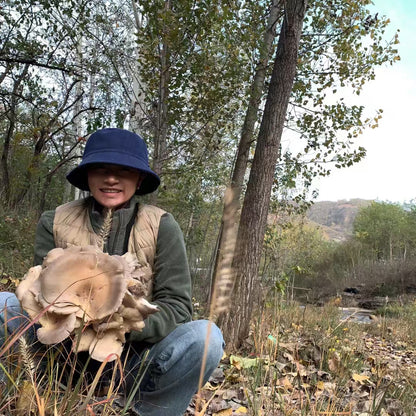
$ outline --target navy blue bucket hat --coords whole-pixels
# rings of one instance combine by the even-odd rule
[[[150,169],[148,159],[148,153],[146,145],[143,139],[135,133],[126,130],[115,128],[107,128],[94,132],[87,141],[81,163],[67,175],[67,180],[76,187],[84,191],[89,191],[87,169],[91,165],[99,163],[114,164],[134,168],[146,174],[140,186],[136,192],[137,195],[142,195],[150,193],[156,190],[160,183],[160,179],[157,174]]]

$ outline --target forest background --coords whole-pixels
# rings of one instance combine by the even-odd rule
[[[138,1],[30,1],[10,0],[0,7],[0,32],[1,218],[0,260],[3,284],[14,286],[31,265],[35,224],[40,213],[81,195],[65,181],[65,174],[78,162],[88,135],[98,128],[111,126],[124,127],[142,134],[149,148],[153,168],[163,178],[159,191],[145,200],[171,211],[183,229],[194,282],[196,301],[207,314],[209,295],[215,288],[222,270],[234,261],[235,281],[230,311],[221,323],[230,348],[240,348],[250,331],[250,317],[273,296],[308,292],[310,301],[335,293],[346,286],[367,284],[375,288],[373,295],[397,295],[413,286],[414,254],[416,243],[416,216],[414,207],[383,203],[370,204],[359,214],[348,239],[339,243],[327,239],[324,233],[306,221],[303,215],[315,197],[310,188],[313,178],[330,175],[333,165],[342,170],[360,161],[366,153],[359,140],[366,129],[377,128],[382,109],[367,117],[362,106],[345,104],[341,91],[358,96],[367,82],[375,78],[375,68],[399,61],[397,32],[391,39],[384,36],[390,20],[374,11],[369,0],[261,1]],[[224,215],[224,194],[227,186],[235,192],[229,206],[233,215]],[[282,152],[281,136],[290,135],[293,146]],[[228,291],[229,285],[218,289]]]

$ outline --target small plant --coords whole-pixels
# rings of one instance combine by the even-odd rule
[[[18,282],[32,265],[33,256],[34,233],[36,228],[37,216],[36,212],[29,212],[22,215],[14,212],[6,211],[0,207],[0,233],[1,237],[0,246],[0,288],[2,291],[7,290],[14,291]]]
[[[10,335],[0,353],[0,383],[1,387],[0,402],[0,414],[4,413],[11,416],[24,416],[34,414],[41,416],[48,416],[99,415],[103,416],[118,415],[128,415],[130,406],[137,391],[148,362],[146,353],[144,354],[142,367],[137,370],[135,389],[126,397],[122,389],[123,380],[125,376],[126,363],[117,358],[114,365],[108,366],[108,359],[91,367],[91,359],[85,356],[80,360],[78,356],[67,349],[65,343],[50,347],[36,343],[31,345],[26,341],[25,328],[17,334]]]

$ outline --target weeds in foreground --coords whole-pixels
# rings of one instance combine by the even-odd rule
[[[333,306],[316,307],[308,306],[304,308],[298,305],[276,302],[277,307],[265,309],[253,326],[250,358],[230,357],[231,369],[234,379],[239,375],[238,381],[245,387],[248,411],[253,415],[282,416],[358,415],[363,416],[416,415],[416,352],[411,347],[416,340],[413,333],[406,332],[407,343],[403,341],[404,331],[412,324],[416,306],[408,305],[402,313],[393,318],[381,316],[366,324],[355,322],[351,319],[342,319],[339,309]],[[385,330],[395,324],[394,332]]]
[[[279,302],[275,308],[268,307],[252,326],[252,332],[245,351],[229,355],[221,364],[224,374],[224,379],[206,386],[204,415],[300,416],[346,415],[369,416],[416,415],[416,353],[412,348],[416,340],[410,332],[404,333],[412,321],[415,305],[406,305],[401,316],[399,308],[394,306],[394,317],[386,313],[366,325],[343,319],[338,309],[334,306],[314,307]],[[0,366],[6,376],[0,395],[0,415],[18,416],[23,415],[55,416],[78,415],[128,415],[132,397],[124,398],[124,402],[117,401],[121,392],[120,375],[124,376],[126,364],[118,360],[109,374],[106,391],[99,393],[99,378],[105,370],[105,362],[96,370],[91,379],[86,378],[87,367],[77,368],[74,356],[61,349],[51,348],[40,353],[23,341],[17,341],[3,353]],[[218,410],[218,399],[224,403],[222,410]]]
[[[137,369],[134,378],[136,387],[126,396],[123,390],[123,381],[127,375],[125,371],[127,362],[122,362],[119,357],[109,364],[110,356],[102,363],[93,362],[87,355],[73,354],[65,343],[52,347],[47,347],[38,343],[30,345],[27,340],[27,327],[7,339],[0,353],[0,415],[17,416],[25,416],[29,415],[48,416],[99,415],[104,416],[117,415],[121,416],[128,415],[133,398],[136,393],[147,364],[147,355],[144,354],[141,367]]]

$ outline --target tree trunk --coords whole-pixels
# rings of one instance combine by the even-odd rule
[[[145,102],[144,98],[147,90],[144,87],[144,82],[140,75],[141,65],[138,48],[136,46],[135,50],[136,56],[135,65],[132,71],[131,76],[133,81],[132,88],[132,92],[130,100],[130,113],[129,126],[130,130],[140,135],[144,135],[144,128],[146,119],[145,106]],[[141,31],[142,27],[140,12],[137,7],[136,0],[132,0],[132,7],[136,31],[135,36]]]
[[[281,137],[290,96],[296,71],[299,41],[306,9],[307,0],[287,0],[285,4],[285,11],[266,103],[261,124],[254,157],[242,210],[237,240],[236,254],[234,260],[235,279],[230,312],[222,317],[220,321],[228,348],[233,349],[239,348],[249,332],[254,303],[259,292],[259,285],[258,272],[262,251],[264,235],[266,225],[275,170],[280,148]]]
[[[248,106],[243,126],[232,176],[231,183],[232,194],[234,199],[233,204],[239,213],[240,200],[244,183],[244,179],[248,163],[250,151],[254,141],[254,131],[258,116],[257,116],[263,91],[267,69],[272,52],[272,47],[276,34],[276,23],[281,10],[281,0],[272,0],[271,8],[260,54],[260,59],[257,65],[252,84]],[[223,232],[224,224],[224,207],[221,223],[214,259],[211,272],[211,289],[215,284],[215,277],[218,272],[218,266],[221,262],[225,244]],[[238,218],[236,215],[234,227],[234,232],[237,232]]]
[[[161,46],[160,57],[159,95],[156,110],[155,120],[154,145],[152,163],[152,170],[161,176],[164,163],[166,159],[167,147],[168,123],[168,100],[170,89],[170,49],[167,42],[163,42]],[[149,198],[151,204],[155,204],[157,199],[157,190]],[[166,11],[171,8],[171,4],[170,0],[165,0],[164,6]]]
[[[16,121],[16,117],[18,102],[18,95],[21,91],[23,81],[27,76],[29,68],[29,64],[25,64],[21,73],[14,82],[13,90],[11,94],[10,105],[9,109],[6,110],[7,116],[9,123],[8,127],[4,136],[3,145],[3,149],[0,162],[2,175],[2,183],[4,195],[4,199],[9,205],[11,196],[9,169],[9,155],[11,142],[14,132]]]
[[[260,51],[260,60],[257,66],[252,85],[249,102],[244,122],[241,136],[238,148],[237,155],[232,177],[231,185],[233,189],[234,198],[239,201],[241,195],[244,182],[244,178],[247,168],[250,150],[254,141],[254,131],[257,120],[257,116],[262,95],[268,66],[272,51],[272,47],[276,34],[276,23],[281,10],[281,0],[273,0],[272,3],[266,31],[264,35],[263,45]]]

